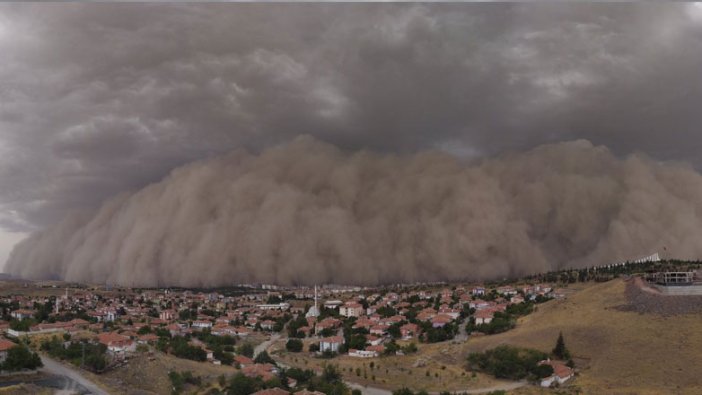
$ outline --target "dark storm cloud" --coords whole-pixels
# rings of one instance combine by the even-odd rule
[[[687,161],[700,168],[702,81],[702,7],[692,4],[575,4],[330,5],[230,4],[186,5],[159,4],[1,4],[0,17],[0,228],[25,231],[56,223],[68,210],[93,208],[110,196],[157,181],[178,165],[241,148],[256,152],[304,133],[348,150],[367,148],[382,153],[407,153],[437,148],[470,159],[529,149],[544,143],[583,139],[608,147],[619,156],[642,150],[655,159]]]

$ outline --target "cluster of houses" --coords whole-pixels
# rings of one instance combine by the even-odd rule
[[[367,295],[361,294],[352,295],[346,300],[329,300],[324,303],[324,308],[337,310],[341,319],[328,317],[318,321],[316,306],[312,309],[316,313],[307,315],[308,325],[300,329],[308,336],[325,332],[329,329],[339,331],[334,335],[319,339],[319,352],[340,352],[345,341],[340,331],[343,318],[355,318],[353,329],[363,328],[367,332],[365,349],[348,349],[348,356],[363,358],[379,357],[385,350],[384,343],[390,342],[391,337],[388,332],[391,326],[398,324],[400,339],[405,340],[416,339],[421,333],[420,325],[411,322],[407,315],[412,309],[416,314],[416,321],[430,323],[432,328],[440,328],[459,320],[463,311],[473,309],[476,324],[490,324],[496,312],[504,312],[509,305],[534,300],[540,296],[562,298],[566,294],[561,290],[553,290],[552,286],[545,284],[537,284],[520,287],[506,286],[488,289],[483,286],[447,288],[436,291],[419,290],[398,293],[394,292]],[[378,313],[382,308],[391,308],[396,314],[389,316],[383,316]]]
[[[546,284],[517,288],[509,286],[487,289],[483,286],[446,288],[431,290],[399,290],[394,292],[351,288],[339,293],[308,288],[255,291],[237,296],[189,291],[153,290],[138,292],[129,289],[120,291],[72,289],[57,297],[33,297],[22,295],[4,296],[0,301],[13,307],[9,314],[12,321],[37,318],[36,304],[52,304],[51,319],[35,323],[23,331],[12,329],[9,321],[0,321],[0,331],[15,337],[51,333],[89,333],[95,341],[105,344],[110,355],[124,356],[135,351],[139,344],[155,344],[160,338],[151,331],[141,331],[143,327],[166,329],[172,336],[183,336],[204,330],[216,336],[232,336],[244,338],[256,332],[265,335],[281,327],[281,323],[293,318],[304,316],[307,324],[297,329],[317,344],[319,352],[338,353],[343,347],[351,357],[370,358],[383,354],[387,343],[394,337],[389,332],[394,325],[399,331],[399,338],[405,340],[417,339],[422,333],[421,326],[409,321],[424,323],[433,328],[440,328],[460,320],[467,308],[474,309],[476,323],[489,323],[494,313],[505,309],[510,303],[519,303],[541,296],[559,297],[559,293]],[[257,364],[243,355],[235,355],[235,362],[246,375],[270,378],[277,374],[276,366],[269,364]],[[366,346],[349,349],[345,347],[341,329],[346,319],[354,319],[353,329],[364,328]],[[191,336],[190,344],[204,349],[210,363],[219,363],[204,343]],[[324,299],[323,308],[334,312],[322,314],[318,302],[319,297]],[[410,320],[408,315],[411,311],[414,319]]]

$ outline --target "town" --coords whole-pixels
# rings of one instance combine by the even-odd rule
[[[545,283],[496,286],[472,285],[420,285],[374,288],[321,286],[317,287],[244,286],[223,291],[197,292],[192,290],[112,288],[108,286],[90,287],[74,284],[40,282],[22,284],[20,291],[32,288],[52,296],[31,296],[24,292],[6,295],[0,299],[4,321],[0,322],[0,328],[5,334],[0,359],[4,360],[12,347],[30,347],[46,357],[64,361],[84,370],[100,374],[127,364],[137,355],[165,354],[206,364],[232,367],[231,376],[238,374],[257,383],[252,388],[279,388],[291,391],[310,387],[290,356],[304,355],[330,363],[340,356],[372,362],[384,356],[417,353],[419,344],[465,341],[470,337],[504,332],[515,326],[516,318],[531,313],[537,304],[566,297],[566,291]],[[547,387],[555,377],[562,382],[573,374],[569,367],[565,376],[552,375],[565,361],[544,378]],[[180,379],[174,371],[173,380],[176,384]]]
[[[542,390],[557,388],[580,394],[578,374],[593,367],[592,357],[583,356],[582,336],[569,320],[586,329],[594,323],[560,312],[572,306],[583,315],[592,307],[596,318],[602,316],[604,308],[591,306],[593,298],[610,294],[606,299],[628,301],[612,310],[612,324],[633,319],[627,312],[666,314],[661,309],[683,314],[696,313],[700,262],[644,260],[629,263],[540,274],[516,280],[477,284],[411,284],[369,288],[348,286],[285,287],[272,285],[243,285],[214,289],[145,289],[65,283],[56,281],[34,282],[14,279],[2,281],[0,330],[5,336],[0,342],[0,367],[7,378],[20,373],[31,387],[29,372],[45,372],[58,364],[87,378],[78,393],[121,393],[135,387],[146,393],[238,394],[414,394],[429,391],[445,393],[500,393],[504,391],[529,394],[529,388]],[[667,290],[672,286],[685,287],[692,296],[678,296],[685,289]],[[570,346],[573,342],[579,346],[575,353]]]

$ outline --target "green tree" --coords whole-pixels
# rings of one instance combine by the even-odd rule
[[[242,373],[238,373],[233,376],[230,382],[227,393],[229,395],[248,395],[253,393],[257,391],[261,386],[260,382],[252,378],[247,377]]]
[[[241,355],[243,355],[247,357],[252,358],[254,353],[254,348],[252,344],[248,343],[244,343],[237,348],[237,353]]]
[[[151,327],[147,325],[142,327],[138,330],[137,334],[142,335],[146,334],[151,333]]]
[[[273,364],[277,364],[275,362],[266,351],[262,351],[262,352],[258,354],[254,360],[255,363],[260,364],[268,363]]]
[[[290,351],[291,352],[301,352],[303,348],[303,344],[301,340],[297,339],[289,339],[286,343],[286,350]]]
[[[552,366],[545,364],[541,365],[538,365],[533,371],[536,377],[541,378],[545,378],[551,376],[554,372]]]
[[[552,354],[557,358],[563,360],[571,359],[570,358],[570,354],[565,345],[565,343],[563,337],[562,332],[559,332],[559,335],[555,346],[553,350],[552,349]]]
[[[17,371],[25,369],[35,369],[43,366],[40,357],[35,353],[29,350],[27,346],[23,344],[16,345],[8,350],[6,359],[2,364],[2,370],[13,371]]]

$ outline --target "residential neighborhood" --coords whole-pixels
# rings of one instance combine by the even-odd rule
[[[0,321],[0,327],[6,338],[0,341],[0,360],[8,348],[20,341],[35,345],[38,351],[57,359],[70,362],[80,347],[80,367],[99,374],[128,363],[132,358],[143,353],[159,353],[219,366],[228,366],[249,378],[276,379],[282,371],[276,362],[275,343],[286,346],[288,352],[302,352],[313,357],[331,360],[342,356],[362,360],[373,360],[388,355],[405,355],[417,352],[417,345],[456,340],[465,341],[471,336],[495,332],[493,317],[507,317],[507,324],[497,330],[507,330],[514,325],[514,317],[528,313],[534,304],[554,297],[553,287],[547,284],[526,284],[520,287],[475,285],[457,286],[440,285],[390,288],[249,286],[238,289],[236,293],[171,289],[134,289],[69,285],[62,289],[55,285],[39,285],[53,289],[55,296],[6,295],[0,298],[4,320]],[[269,344],[266,348],[253,352],[252,347]],[[517,312],[508,313],[518,306],[529,306]],[[87,344],[89,359],[84,357]]]

